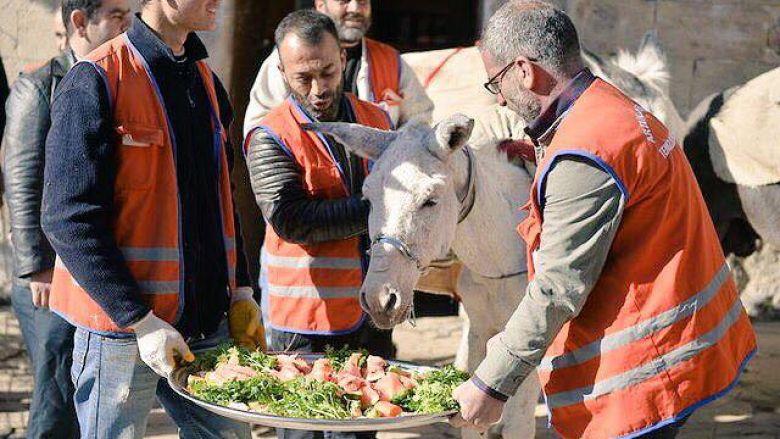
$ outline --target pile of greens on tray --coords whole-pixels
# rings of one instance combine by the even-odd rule
[[[237,409],[293,418],[320,419],[343,419],[393,417],[405,414],[432,414],[458,409],[457,403],[452,397],[453,390],[468,378],[467,374],[451,366],[419,373],[390,364],[381,357],[368,355],[367,351],[352,351],[346,348],[339,350],[328,349],[324,357],[310,363],[296,355],[273,355],[224,344],[216,349],[198,355],[187,380],[187,391],[196,397],[208,402]]]

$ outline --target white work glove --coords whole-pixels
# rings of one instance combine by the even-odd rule
[[[181,334],[169,324],[156,316],[150,311],[146,316],[136,323],[130,326],[136,333],[140,357],[154,372],[163,377],[168,378],[170,374],[177,366],[177,358],[191,363],[195,358]]]
[[[228,313],[230,335],[237,344],[249,349],[259,349],[265,351],[266,349],[264,328],[262,322],[262,315],[260,307],[253,297],[253,289],[250,287],[238,287],[231,293],[231,304]]]

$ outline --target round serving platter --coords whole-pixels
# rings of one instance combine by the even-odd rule
[[[405,414],[392,418],[321,419],[290,418],[231,408],[207,402],[196,397],[187,392],[187,377],[194,372],[191,367],[185,366],[174,370],[168,379],[171,388],[179,395],[197,405],[211,412],[237,421],[279,428],[318,431],[356,432],[367,431],[381,431],[413,428],[446,421],[457,412],[451,411],[432,414]],[[417,372],[425,372],[435,369],[430,367],[417,365],[411,363],[388,360],[389,365],[395,365],[407,370]],[[321,354],[298,354],[309,363],[324,356]]]

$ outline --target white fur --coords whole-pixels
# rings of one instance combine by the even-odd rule
[[[644,82],[664,91],[669,91],[670,74],[667,68],[666,60],[662,53],[648,48],[634,54],[624,49],[620,49],[614,60],[615,64],[619,67],[634,75]]]

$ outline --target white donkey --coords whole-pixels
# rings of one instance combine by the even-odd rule
[[[364,184],[363,193],[370,201],[369,230],[372,241],[370,266],[361,292],[362,304],[378,327],[389,328],[407,319],[411,311],[414,288],[424,270],[432,261],[443,258],[452,249],[465,267],[457,284],[466,310],[470,316],[468,369],[472,371],[484,356],[487,339],[501,330],[523,295],[527,284],[524,246],[515,231],[519,208],[527,201],[530,177],[524,169],[511,164],[492,141],[482,145],[466,146],[475,122],[464,115],[455,115],[441,122],[433,129],[424,125],[407,126],[396,132],[386,132],[346,123],[315,123],[311,128],[332,135],[347,148],[361,156],[376,161]],[[509,438],[528,438],[534,436],[534,411],[539,393],[538,379],[535,374],[522,385],[519,393],[508,402],[505,419],[494,429],[496,434]]]

